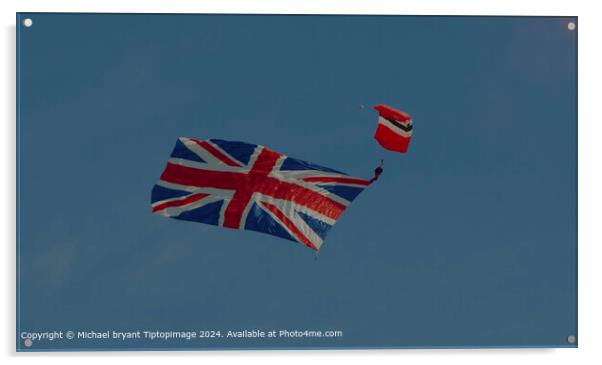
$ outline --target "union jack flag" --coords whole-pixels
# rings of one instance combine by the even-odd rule
[[[251,230],[265,233],[298,242],[315,250],[319,250],[329,230],[354,198],[370,184],[370,180],[355,178],[341,172],[287,156],[260,145],[214,139],[202,140],[182,137],[178,139],[165,169],[152,191],[151,204],[153,213],[177,219],[197,222],[235,229]]]

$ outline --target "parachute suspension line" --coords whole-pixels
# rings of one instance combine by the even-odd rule
[[[372,183],[377,180],[378,180],[379,176],[382,174],[383,170],[384,163],[384,159],[381,159],[379,166],[374,170],[374,175],[372,179],[371,178],[370,183]]]
[[[318,260],[319,250],[315,250],[314,253],[314,260]]]

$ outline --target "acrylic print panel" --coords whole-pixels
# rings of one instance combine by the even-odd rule
[[[504,347],[577,347],[576,258],[577,19],[569,17],[502,17],[76,14],[22,13],[17,15],[18,179],[17,350],[27,351],[117,350]],[[373,138],[378,125],[393,131],[386,138],[413,132],[407,153],[387,150]],[[408,119],[380,115],[373,107],[382,103],[407,113]],[[380,177],[373,172],[385,160]]]

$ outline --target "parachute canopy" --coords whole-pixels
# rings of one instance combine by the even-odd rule
[[[383,104],[380,104],[373,107],[378,111],[379,115],[378,125],[374,137],[382,147],[388,150],[404,153],[407,152],[410,140],[412,136],[413,126],[411,116],[406,113]]]

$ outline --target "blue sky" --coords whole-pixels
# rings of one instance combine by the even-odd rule
[[[19,29],[19,308],[18,331],[67,330],[336,329],[344,331],[343,339],[251,341],[223,340],[193,343],[129,342],[130,347],[294,346],[329,347],[516,346],[564,346],[567,335],[576,334],[576,32],[567,31],[568,18],[444,17],[30,14],[35,26]],[[266,235],[162,218],[150,213],[150,192],[179,136],[238,140],[265,145],[282,153],[367,178],[382,157],[386,168],[380,180],[361,194],[332,229],[317,260],[301,245]],[[383,151],[372,138],[377,119],[371,105],[387,103],[412,113],[416,128],[408,155]],[[56,342],[43,344],[49,348],[120,347],[124,343]]]

